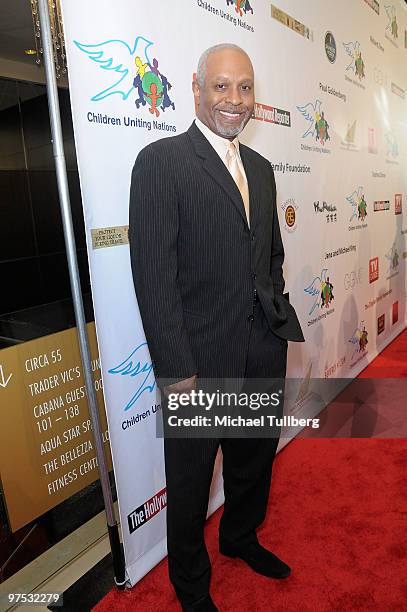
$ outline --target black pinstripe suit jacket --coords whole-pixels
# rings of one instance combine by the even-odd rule
[[[250,229],[247,223],[241,195],[227,168],[204,135],[193,123],[186,133],[156,141],[143,149],[136,159],[131,179],[129,233],[131,260],[134,283],[144,329],[158,382],[164,379],[166,383],[190,377],[195,373],[202,377],[244,377],[247,351],[255,287],[271,329],[279,337],[295,341],[304,341],[301,328],[293,308],[283,296],[284,284],[282,269],[284,254],[276,207],[276,190],[273,170],[269,162],[249,147],[240,144],[241,156],[248,182],[250,202]]]

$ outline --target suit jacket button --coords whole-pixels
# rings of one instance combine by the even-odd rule
[[[248,317],[248,321],[250,321],[250,322],[254,321],[254,315],[249,315]]]

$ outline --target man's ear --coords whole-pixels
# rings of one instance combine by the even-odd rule
[[[194,97],[195,109],[195,111],[197,111],[199,107],[200,99],[200,88],[198,83],[196,79],[196,75],[194,73],[194,77],[192,83],[192,89]]]

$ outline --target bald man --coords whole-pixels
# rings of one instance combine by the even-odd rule
[[[221,44],[206,50],[201,56],[192,88],[195,101],[196,119],[186,133],[150,144],[139,153],[133,170],[130,197],[130,246],[134,285],[157,381],[163,392],[163,419],[167,419],[169,393],[190,393],[198,388],[201,380],[245,380],[245,390],[256,390],[256,380],[282,379],[286,373],[287,340],[304,341],[295,311],[285,295],[282,269],[284,254],[276,207],[276,188],[272,167],[264,157],[239,142],[238,137],[252,116],[254,105],[254,74],[250,58],[241,48],[231,44]],[[239,558],[261,575],[282,580],[290,575],[290,567],[259,543],[256,532],[266,515],[273,461],[279,437],[256,439],[225,436],[194,439],[165,437],[164,447],[167,488],[167,536],[169,575],[184,611],[211,611],[218,610],[210,594],[211,567],[204,539],[204,527],[214,464],[219,445],[222,449],[225,502],[219,530],[220,553],[229,557]],[[280,405],[275,414],[282,415]]]

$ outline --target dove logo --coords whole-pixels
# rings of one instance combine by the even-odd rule
[[[325,311],[315,318],[308,321],[308,326],[309,326],[325,318],[334,312],[334,308],[332,308],[332,304],[334,298],[332,278],[327,268],[322,268],[320,275],[314,277],[309,285],[303,291],[309,296],[311,305],[308,313],[310,317],[319,307]]]
[[[303,139],[313,138],[318,143],[322,145],[322,148],[317,146],[311,147],[302,143],[300,148],[323,153],[331,153],[328,149],[324,148],[325,144],[330,141],[329,126],[324,110],[322,110],[322,102],[316,99],[315,103],[310,102],[301,106],[297,106],[297,110],[301,113],[304,119],[308,123],[307,128],[302,135]]]
[[[352,336],[349,340],[349,343],[352,345],[353,349],[351,357],[351,367],[355,366],[360,360],[364,358],[367,351],[368,339],[368,332],[365,325],[364,321],[361,321],[355,330]]]
[[[145,107],[155,119],[168,109],[175,110],[175,104],[169,92],[173,88],[167,77],[161,70],[161,66],[156,56],[150,61],[150,52],[153,42],[139,35],[132,46],[123,40],[113,39],[96,44],[85,44],[74,40],[76,47],[101,69],[108,72],[110,76],[110,83],[106,87],[106,77],[104,81],[104,87],[90,98],[92,102],[100,102],[112,96],[116,96],[124,102],[133,102],[137,110]],[[154,125],[159,129],[164,129],[159,125]]]
[[[108,370],[109,374],[122,377],[126,376],[135,381],[134,385],[131,385],[131,396],[122,408],[125,412],[129,410],[136,404],[143,393],[147,392],[151,394],[156,390],[156,382],[153,369],[153,364],[148,357],[148,352],[147,343],[143,342],[136,347],[133,351],[116,365]],[[146,416],[150,416],[149,410],[146,410]]]
[[[396,13],[396,7],[393,5],[385,5],[385,11],[387,16],[388,22],[385,29],[385,35],[388,40],[396,47],[398,47],[397,43],[395,42],[398,38],[398,25]]]
[[[399,255],[395,241],[391,248],[385,255],[386,259],[388,263],[388,268],[386,278],[386,280],[389,280],[398,274],[399,270]]]
[[[346,201],[351,207],[351,214],[349,218],[349,231],[359,229],[363,229],[367,227],[365,220],[367,216],[367,205],[364,193],[364,189],[361,185],[350,194],[350,195],[346,197]]]
[[[343,43],[343,46],[349,58],[351,58],[346,67],[345,72],[345,78],[349,81],[358,86],[361,86],[364,90],[365,86],[361,85],[361,80],[365,78],[365,65],[363,60],[362,55],[360,44],[357,40],[356,42]],[[354,80],[347,75],[351,73],[358,78],[359,82]]]

